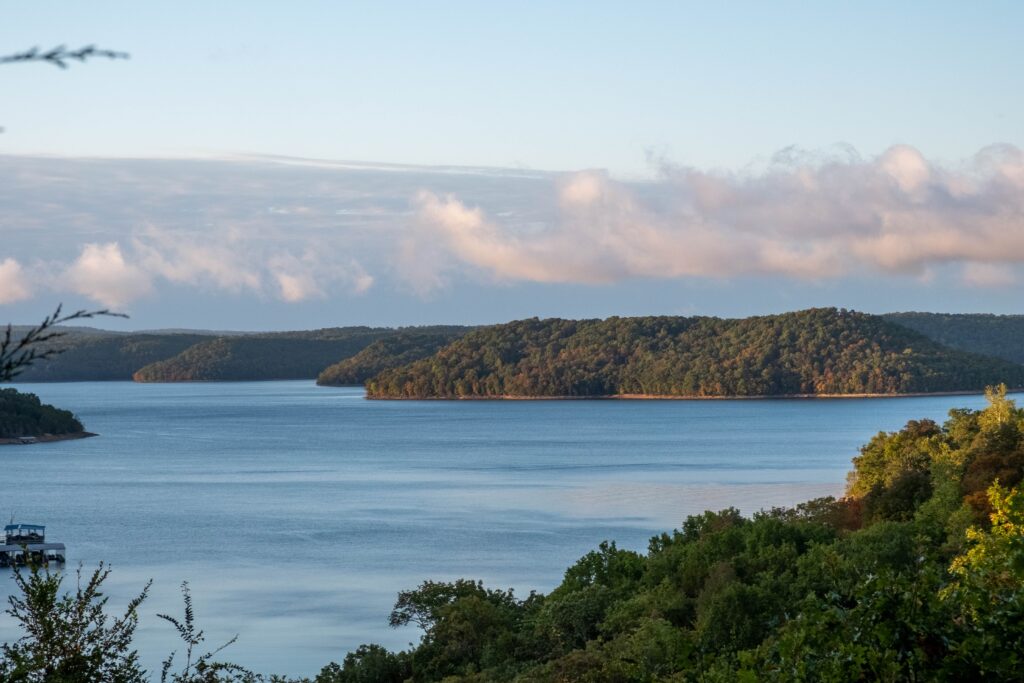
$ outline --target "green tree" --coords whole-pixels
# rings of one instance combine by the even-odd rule
[[[111,619],[105,612],[107,598],[100,589],[111,571],[101,564],[83,583],[81,568],[77,573],[77,587],[73,593],[60,593],[64,575],[32,566],[27,575],[16,571],[13,578],[22,595],[10,597],[7,612],[20,626],[24,634],[17,642],[4,644],[0,656],[0,680],[12,683],[141,683],[147,679],[131,643],[138,621],[138,609],[147,596],[149,585],[128,604],[122,617]]]
[[[957,610],[959,623],[965,634],[957,648],[958,674],[975,673],[983,678],[1009,680],[1019,675],[1024,662],[1024,493],[1017,489],[1009,490],[996,483],[989,488],[988,495],[992,510],[990,529],[973,527],[967,531],[968,550],[954,559],[948,569],[955,579],[942,593],[943,599]]]
[[[360,645],[356,650],[347,654],[341,665],[333,663],[323,668],[315,679],[315,683],[402,683],[412,675],[411,661],[405,652],[393,653],[378,644]]]

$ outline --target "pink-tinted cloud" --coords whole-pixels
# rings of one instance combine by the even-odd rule
[[[208,285],[214,288],[235,293],[246,290],[259,291],[261,287],[261,280],[258,272],[229,237],[225,238],[219,235],[198,237],[171,233],[151,228],[132,240],[134,250],[138,253],[141,265],[147,272],[176,283],[185,283],[195,285]]]
[[[1024,279],[1024,154],[1014,147],[993,145],[956,166],[934,162],[910,146],[896,146],[873,158],[862,158],[850,150],[826,155],[785,149],[760,168],[729,173],[660,163],[655,180],[624,182],[598,170],[571,173],[528,173],[494,170],[291,165],[265,162],[79,160],[12,157],[0,166],[0,232],[6,236],[0,296],[24,299],[45,290],[77,292],[105,302],[127,302],[155,289],[189,288],[211,295],[248,296],[294,302],[399,288],[427,298],[439,290],[482,280],[601,285],[635,278],[710,279],[755,276],[804,281],[862,277],[922,283],[1012,287]]]
[[[965,282],[1011,282],[1012,268],[1024,263],[1024,153],[1008,145],[984,149],[960,168],[946,168],[930,162],[911,146],[895,146],[872,160],[851,156],[824,159],[789,151],[758,173],[723,174],[665,165],[659,183],[632,184],[615,181],[601,171],[565,175],[558,186],[559,212],[542,232],[524,234],[453,196],[423,191],[415,199],[419,217],[456,259],[502,279],[541,282],[605,283],[630,278],[728,277],[743,275],[766,275],[823,280],[868,272],[920,277],[929,267],[950,263],[966,263]]]
[[[64,272],[63,279],[71,290],[88,297],[104,305],[112,307],[120,307],[149,293],[152,287],[150,277],[137,266],[126,261],[119,244],[114,242],[103,244],[86,244],[80,255]]]
[[[0,304],[8,304],[27,299],[33,295],[28,280],[28,275],[25,270],[17,260],[11,258],[7,258],[0,261]]]

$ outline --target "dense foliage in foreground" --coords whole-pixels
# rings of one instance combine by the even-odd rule
[[[906,312],[886,314],[885,318],[921,333],[941,344],[957,349],[1005,359],[1014,362],[1024,364],[1024,315],[959,314]]]
[[[439,327],[437,328],[416,328],[379,339],[352,356],[325,368],[317,377],[317,384],[327,386],[361,385],[367,380],[385,370],[407,364],[434,354],[441,348],[468,332],[472,328],[464,327]]]
[[[897,433],[878,433],[855,458],[846,498],[813,500],[791,509],[772,509],[744,519],[734,508],[688,517],[677,530],[653,538],[645,555],[603,543],[568,569],[561,584],[549,594],[521,596],[468,580],[424,583],[400,594],[389,620],[394,627],[413,623],[424,631],[420,643],[408,651],[392,652],[378,645],[364,645],[321,670],[314,683],[488,682],[816,681],[1019,681],[1024,659],[1024,409],[1017,408],[1002,388],[991,392],[985,410],[952,410],[944,426],[928,420],[912,421]],[[120,619],[107,619],[95,581],[61,599],[60,581],[38,571],[18,582],[24,596],[12,598],[9,611],[25,628],[25,637],[0,651],[0,681],[144,681],[130,642],[143,592]],[[178,683],[283,680],[258,676],[234,665],[190,656],[202,646],[186,586],[184,619],[169,618],[186,645],[183,659],[169,660],[164,679]]]
[[[705,397],[840,394],[884,394],[976,390],[1003,380],[1012,386],[1024,386],[1024,366],[943,347],[921,334],[876,316],[834,309],[813,309],[794,313],[739,319],[692,317],[611,318],[604,320],[531,319],[477,329],[425,359],[382,372],[367,382],[368,395],[373,398],[574,397],[628,395]]]
[[[61,435],[79,433],[83,431],[83,426],[70,411],[60,409],[48,404],[43,404],[35,394],[23,393],[11,388],[0,389],[0,439],[48,435]]]
[[[578,561],[551,594],[520,597],[470,581],[428,582],[399,596],[391,624],[415,623],[425,631],[418,647],[395,654],[375,645],[363,646],[320,674],[319,683],[354,683],[364,681],[697,681],[1020,680],[1024,659],[1024,495],[1019,488],[1024,471],[1024,413],[1000,392],[990,393],[990,406],[982,411],[954,410],[943,427],[928,420],[912,421],[898,433],[879,433],[854,460],[847,498],[812,500],[793,509],[773,509],[746,519],[733,509],[689,517],[678,530],[653,538],[646,555],[604,544]]]

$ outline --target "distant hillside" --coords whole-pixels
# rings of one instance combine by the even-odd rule
[[[949,314],[908,312],[887,314],[885,318],[917,331],[942,344],[954,348],[996,357],[1018,363],[1024,364],[1024,315],[960,314]]]
[[[117,332],[86,328],[65,328],[67,335],[52,343],[63,353],[28,368],[17,378],[19,382],[108,381],[176,382],[181,381],[314,379],[325,368],[347,359],[377,341],[398,335],[403,339],[360,358],[373,371],[363,370],[357,383],[387,367],[424,357],[472,328],[457,326],[432,326],[397,328],[353,327],[274,333],[217,333],[205,331],[171,331]],[[420,353],[412,347],[434,339],[441,340]],[[28,330],[29,326],[13,327],[15,337]],[[385,359],[393,353],[397,359]]]
[[[375,341],[395,332],[386,328],[348,327],[312,331],[225,337],[209,339],[193,345],[172,357],[146,365],[135,372],[133,378],[140,382],[230,381],[294,379],[313,379],[327,366],[357,353]]]
[[[353,327],[282,333],[220,333],[201,331],[115,332],[86,327],[68,328],[69,335],[58,341],[66,352],[30,368],[17,378],[19,382],[136,380],[143,381],[252,380],[315,378],[323,385],[360,384],[379,376],[381,395],[402,395],[493,396],[495,387],[547,397],[557,390],[573,396],[630,388],[629,393],[672,392],[666,395],[720,395],[737,391],[756,396],[785,387],[785,393],[861,393],[851,387],[877,386],[906,388],[912,384],[952,386],[972,383],[979,359],[968,360],[962,369],[935,366],[951,357],[935,353],[910,334],[919,333],[946,347],[1024,364],[1024,316],[965,314],[896,313],[878,317],[875,324],[887,323],[881,338],[873,336],[884,328],[849,330],[852,319],[865,326],[869,316],[847,313],[842,326],[832,329],[833,321],[825,323],[824,340],[839,334],[860,334],[878,349],[808,345],[806,330],[799,329],[815,311],[741,320],[709,318],[614,318],[604,321],[536,320],[486,328],[443,326],[397,328]],[[474,342],[479,348],[460,347],[428,374],[419,365],[400,381],[386,371],[429,357],[469,330],[487,340]],[[785,341],[769,342],[757,335],[780,324],[800,339],[787,346]],[[514,358],[508,361],[488,357],[483,347],[506,349]],[[512,378],[510,363],[528,374]],[[900,354],[907,346],[916,352],[908,359]],[[526,335],[519,343],[513,339],[516,329]],[[819,385],[840,390],[804,390]],[[787,359],[773,358],[785,350]],[[824,354],[816,365],[814,353]],[[645,339],[651,333],[665,338]],[[868,393],[893,393],[888,389]]]
[[[0,439],[9,439],[28,436],[61,435],[83,433],[83,426],[70,411],[59,409],[47,404],[42,404],[35,394],[23,393],[11,388],[0,389]]]
[[[96,336],[100,336],[104,337],[128,334],[132,332],[125,332],[109,330],[87,326],[60,325],[57,329],[67,335],[64,339],[70,339],[75,337]],[[36,325],[14,324],[10,324],[12,335],[17,338],[34,329]]]
[[[427,358],[384,371],[367,382],[368,397],[381,398],[594,397],[624,395],[693,397],[855,394],[889,394],[979,390],[1002,381],[1013,387],[1024,387],[1024,366],[944,347],[914,331],[878,316],[831,309],[814,309],[793,313],[733,320],[704,317],[610,318],[606,320],[529,319],[475,330]]]
[[[370,378],[387,369],[397,367],[434,354],[442,347],[468,332],[473,328],[452,326],[435,328],[417,328],[413,331],[401,332],[377,340],[353,356],[332,365],[323,370],[318,377],[317,384],[328,386],[361,385]]]
[[[131,380],[134,372],[151,363],[177,355],[194,344],[210,338],[200,334],[130,334],[118,333],[106,335],[95,333],[80,335],[76,333],[60,340],[66,350],[61,354],[29,367],[16,379],[20,382],[74,381],[100,381]]]

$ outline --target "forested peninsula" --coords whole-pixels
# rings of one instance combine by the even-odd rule
[[[785,314],[736,319],[705,317],[676,317],[610,318],[603,320],[530,319],[476,329],[426,358],[379,373],[365,382],[369,398],[542,398],[651,397],[680,398],[875,395],[981,391],[985,386],[1003,382],[1015,388],[1024,386],[1024,365],[947,347],[884,317],[825,307]]]
[[[26,437],[40,438],[44,439],[71,438],[88,435],[80,421],[69,411],[57,408],[48,404],[43,404],[35,394],[20,392],[12,388],[2,388],[0,392],[0,444],[4,443],[17,442]]]
[[[44,362],[34,364],[23,371],[18,377],[18,382],[79,381],[119,381],[130,380],[135,371],[147,365],[176,355],[196,344],[211,339],[210,335],[185,333],[136,333],[132,334],[98,333],[85,334],[72,332],[55,344],[62,352]]]
[[[472,328],[462,327],[442,327],[438,328],[418,328],[414,331],[402,332],[379,339],[349,358],[329,366],[320,373],[317,379],[318,385],[331,386],[361,385],[369,379],[387,369],[401,366],[432,355],[451,342],[467,333]]]
[[[438,326],[387,328],[358,326],[271,333],[195,331],[117,332],[75,327],[59,340],[61,354],[25,369],[18,382],[132,380],[150,382],[314,379],[326,386],[365,384],[373,398],[516,398],[630,396],[687,397],[919,393],[980,390],[984,385],[1004,381],[1013,387],[1022,386],[1020,367],[1024,367],[1024,316],[968,314],[896,313],[874,316],[831,309],[814,310],[735,320],[706,317],[611,318],[606,320],[526,320],[484,327]]]
[[[937,342],[949,347],[995,357],[1024,364],[1024,315],[959,314],[908,312],[885,314],[886,319],[917,331]]]

